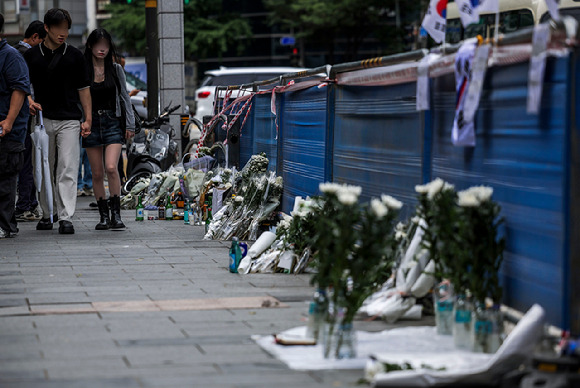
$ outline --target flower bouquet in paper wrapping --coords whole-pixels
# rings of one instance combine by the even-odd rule
[[[223,185],[224,180],[228,180],[227,186],[231,187],[235,196],[233,199],[225,198],[221,209],[214,214],[204,239],[211,239],[228,240],[235,236],[242,240],[246,239],[253,240],[257,238],[260,223],[271,216],[279,206],[283,188],[283,180],[272,172],[267,172],[268,160],[264,154],[253,155],[246,165],[240,172],[232,171],[221,171],[219,179]],[[212,172],[209,176],[209,185],[215,182],[218,175]]]
[[[290,215],[281,213],[281,218],[276,227],[276,234],[269,238],[270,245],[265,248],[260,247],[260,254],[248,258],[244,264],[247,273],[281,272],[298,274],[304,272],[313,260],[311,239],[313,235],[315,222],[318,217],[317,212],[320,208],[319,198],[305,198],[297,197],[294,208]]]
[[[156,206],[160,200],[164,199],[168,193],[174,194],[180,191],[188,198],[193,200],[199,196],[205,173],[198,170],[190,169],[186,171],[182,168],[173,168],[168,171],[154,174],[149,178],[141,178],[131,190],[131,192],[122,198],[121,203],[124,209],[134,209],[137,203],[137,199],[140,194],[143,198],[141,203],[145,206]]]

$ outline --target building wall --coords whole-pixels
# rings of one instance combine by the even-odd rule
[[[68,39],[68,43],[78,47],[83,45],[87,27],[87,8],[86,1],[80,0],[0,0],[0,11],[5,17],[5,24],[3,34],[10,43],[14,43],[23,37],[25,31],[31,21],[38,20],[42,20],[47,10],[54,7],[59,7],[68,10],[71,16],[73,22]],[[22,6],[28,4],[28,8]]]

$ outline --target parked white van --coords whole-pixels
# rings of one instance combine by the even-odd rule
[[[549,15],[545,0],[500,0],[500,17],[499,32],[503,34],[510,33],[549,20]],[[480,35],[485,38],[494,38],[496,13],[481,13],[479,22],[472,24],[465,28],[462,26],[456,2],[449,2],[447,6],[447,20],[446,43],[457,43],[463,40]],[[559,7],[561,15],[571,15],[580,21],[580,0],[561,0]]]

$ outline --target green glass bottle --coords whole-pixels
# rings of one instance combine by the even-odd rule
[[[173,220],[173,206],[171,202],[171,196],[172,195],[168,194],[167,199],[167,203],[165,209],[165,219],[168,220]]]
[[[136,207],[136,216],[135,220],[138,221],[144,221],[144,207],[142,203],[142,198],[140,194],[138,197],[138,203]]]

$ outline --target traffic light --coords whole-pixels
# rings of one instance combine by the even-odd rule
[[[298,67],[300,63],[300,57],[298,51],[299,50],[295,47],[294,47],[290,56],[290,62],[291,66]]]
[[[184,0],[184,4],[187,5],[190,3],[190,0]]]

